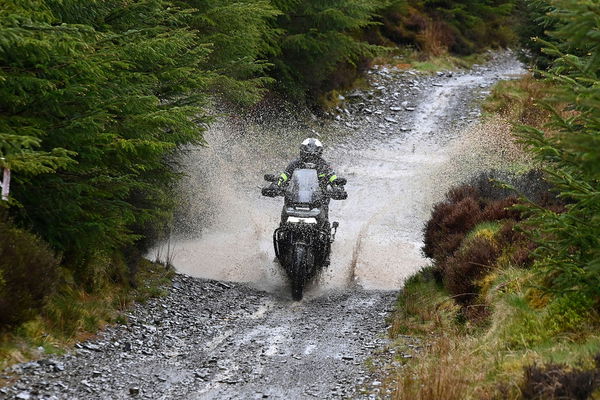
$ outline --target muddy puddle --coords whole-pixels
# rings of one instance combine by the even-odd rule
[[[174,227],[169,252],[163,245],[160,257],[169,258],[179,272],[196,277],[238,282],[247,282],[264,291],[287,293],[287,282],[274,257],[271,235],[278,222],[282,199],[261,198],[262,174],[280,172],[295,155],[303,138],[319,134],[325,146],[324,156],[341,176],[347,177],[348,200],[331,202],[330,219],[340,223],[336,240],[332,247],[331,264],[309,288],[307,296],[318,296],[325,292],[357,286],[366,289],[401,289],[403,280],[429,262],[421,255],[422,229],[433,204],[441,199],[447,188],[489,166],[482,164],[467,141],[478,141],[477,135],[464,134],[477,125],[480,115],[480,102],[497,80],[514,78],[524,72],[511,53],[502,53],[489,63],[462,73],[441,73],[436,76],[420,76],[411,72],[382,68],[375,69],[369,73],[370,87],[350,94],[341,103],[336,115],[326,119],[307,118],[303,120],[281,117],[273,124],[254,124],[225,119],[206,134],[210,147],[191,150],[182,163],[187,176],[182,185],[183,199],[178,221]],[[149,257],[156,257],[156,250]]]

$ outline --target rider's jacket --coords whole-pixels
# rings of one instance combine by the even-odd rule
[[[304,161],[301,159],[297,159],[291,162],[281,174],[278,181],[278,185],[280,186],[286,183],[292,175],[295,169],[301,169],[305,168],[312,169],[316,169],[321,184],[326,185],[329,183],[333,183],[337,178],[333,170],[324,159],[317,157],[308,162]]]

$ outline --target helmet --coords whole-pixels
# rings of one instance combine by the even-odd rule
[[[313,160],[322,155],[323,150],[323,146],[321,142],[317,139],[313,138],[306,138],[302,143],[300,147],[300,158],[304,161],[309,161]]]

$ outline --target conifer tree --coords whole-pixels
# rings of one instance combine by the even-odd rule
[[[361,29],[373,23],[373,16],[383,5],[384,1],[350,0],[310,0],[306,1],[288,0],[274,0],[273,2],[283,13],[277,18],[276,26],[284,31],[280,43],[280,53],[272,59],[276,67],[274,74],[280,86],[281,90],[292,97],[301,98],[307,92],[315,96],[341,63],[354,65],[364,58],[372,57],[378,51],[377,47],[357,40],[354,35]]]
[[[513,31],[508,28],[511,14],[516,0],[419,0],[412,3],[434,19],[450,27],[453,32],[450,49],[454,53],[463,55],[470,54],[488,47],[507,46],[513,39]]]
[[[235,102],[248,105],[259,100],[273,80],[268,75],[267,69],[272,65],[268,62],[268,57],[277,51],[276,42],[278,30],[270,26],[272,19],[281,13],[266,0],[185,0],[182,4],[195,9],[189,26],[199,31],[199,41],[210,46],[211,51],[204,63],[204,68],[211,72],[209,85],[213,94],[217,94],[220,99],[224,98]]]
[[[46,0],[4,0],[0,15],[0,124],[3,135],[19,136],[14,141],[24,147],[38,145],[39,155],[59,157],[45,163],[56,173],[37,175],[29,173],[15,174],[12,193],[21,206],[14,210],[22,224],[29,226],[58,249],[65,252],[67,261],[77,266],[92,251],[117,249],[136,240],[141,235],[131,229],[168,212],[169,193],[175,174],[169,164],[169,154],[190,143],[202,143],[202,124],[207,122],[200,107],[207,77],[200,66],[209,51],[187,27],[191,15],[160,0],[93,2]]]
[[[600,301],[600,41],[600,3],[589,0],[552,0],[553,10],[550,16],[558,21],[558,28],[550,33],[550,37],[559,44],[545,42],[545,52],[555,59],[549,72],[545,76],[556,84],[557,89],[548,100],[547,105],[554,113],[551,129],[559,133],[550,135],[531,127],[522,127],[521,138],[544,164],[550,181],[556,185],[560,197],[567,201],[566,212],[558,213],[539,207],[529,207],[532,216],[530,222],[536,229],[536,238],[539,244],[536,266],[545,273],[547,284],[559,296],[572,294],[578,296],[587,306],[598,305]]]
[[[547,0],[520,0],[518,4],[518,10],[521,20],[517,30],[521,46],[527,50],[524,60],[539,70],[547,70],[551,65],[553,59],[543,52],[545,42],[552,41],[547,32],[552,31],[556,29],[557,20],[548,15],[552,8]]]

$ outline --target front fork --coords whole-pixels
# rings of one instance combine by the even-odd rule
[[[275,255],[281,262],[281,260],[280,253],[281,255],[280,243],[283,243],[283,238],[284,232],[282,228],[278,228],[274,231],[273,236],[273,242],[275,254]]]

